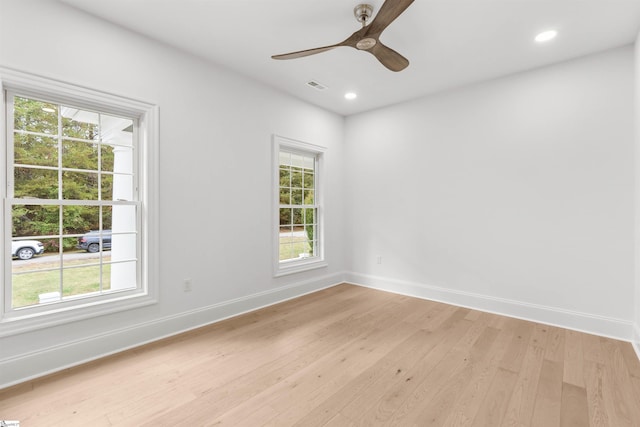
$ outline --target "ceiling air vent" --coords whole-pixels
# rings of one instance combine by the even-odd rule
[[[326,90],[327,88],[328,87],[314,80],[312,80],[307,82],[307,85],[317,90],[322,91]]]

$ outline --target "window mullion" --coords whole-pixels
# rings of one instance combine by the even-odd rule
[[[63,133],[63,127],[61,109],[62,106],[58,105],[58,117],[57,115],[58,123],[58,132],[57,136],[58,140],[58,199],[61,200],[63,199],[63,190],[62,186],[63,180],[63,168],[62,170],[63,162],[63,154],[64,156],[63,147],[63,141],[62,137]]]
[[[98,117],[98,136],[97,149],[98,153],[97,158],[98,163],[97,167],[98,175],[98,200],[102,202],[103,201],[102,188],[102,121],[102,116],[99,112]],[[103,250],[101,249],[99,253],[99,265],[98,269],[99,271],[98,290],[101,295],[103,291]],[[104,205],[99,205],[99,229],[101,233],[104,230],[103,215],[104,217]],[[99,240],[100,249],[104,247],[103,235],[101,234]]]
[[[14,95],[10,92],[6,90],[5,95],[6,102],[5,113],[7,121],[5,128],[5,137],[7,142],[7,146],[5,150],[6,173],[3,184],[4,184],[3,193],[5,200],[3,200],[4,217],[3,230],[3,236],[9,236],[9,239],[5,238],[4,246],[5,250],[10,250],[10,243],[6,242],[12,237],[11,217],[13,206],[10,200],[14,197],[13,186],[13,178],[14,172],[13,168],[14,144],[14,115],[13,111],[14,99]],[[2,293],[4,299],[2,309],[5,313],[11,309],[13,298],[13,290],[11,286],[5,286]],[[5,284],[11,283],[12,269],[12,257],[5,254],[3,267],[4,279]]]
[[[64,205],[60,204],[59,207],[58,244],[59,264],[60,262],[59,273],[59,290],[60,300],[62,300],[64,293],[64,270],[65,266],[64,261]],[[58,103],[57,113],[58,125],[58,194],[58,199],[60,202],[63,198],[63,171],[62,167],[63,163],[63,127],[61,107]]]
[[[7,140],[6,155],[7,172],[5,177],[6,181],[5,193],[7,198],[13,198],[14,196],[14,153],[14,131],[14,101],[15,97],[13,93],[7,91],[6,95],[7,99],[6,113],[7,119],[7,125],[5,128]]]

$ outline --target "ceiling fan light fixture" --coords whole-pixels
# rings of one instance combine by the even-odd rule
[[[356,43],[356,48],[360,50],[368,50],[375,46],[377,43],[376,39],[370,38],[364,38]]]
[[[348,100],[353,100],[357,98],[357,94],[354,92],[348,92],[343,96]]]
[[[535,37],[535,41],[539,43],[543,43],[548,42],[554,39],[555,39],[558,34],[559,33],[555,30],[548,30],[540,33]]]

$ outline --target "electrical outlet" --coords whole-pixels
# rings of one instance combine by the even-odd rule
[[[382,256],[378,255],[376,258],[377,265],[378,264],[382,264]]]
[[[191,279],[184,279],[183,286],[184,293],[185,292],[191,292],[192,288],[192,283]]]

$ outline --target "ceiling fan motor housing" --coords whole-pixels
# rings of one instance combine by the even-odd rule
[[[358,4],[354,9],[354,15],[358,21],[364,26],[365,26],[370,19],[372,15],[373,11],[373,7],[368,4]]]

